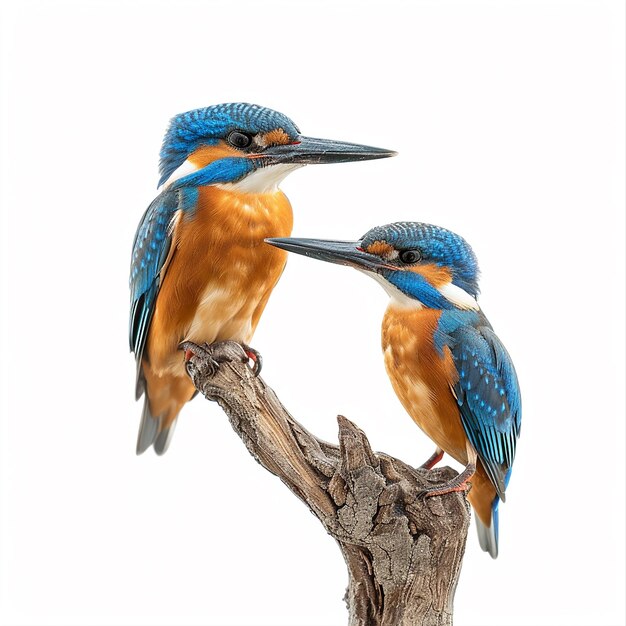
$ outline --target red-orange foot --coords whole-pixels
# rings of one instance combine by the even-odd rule
[[[467,491],[471,486],[469,483],[470,480],[476,472],[476,465],[470,462],[464,471],[446,483],[445,484],[424,490],[418,494],[424,498],[445,495],[451,493],[463,491]]]
[[[255,377],[258,377],[262,369],[263,361],[261,354],[257,351],[246,344],[241,344],[245,352],[248,357],[253,364],[252,371]]]

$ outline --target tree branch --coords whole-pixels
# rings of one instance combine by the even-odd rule
[[[277,476],[308,506],[339,544],[348,567],[349,583],[345,598],[348,607],[350,626],[394,626],[399,625],[440,626],[452,624],[453,600],[462,562],[470,516],[465,494],[454,493],[441,497],[421,498],[420,494],[425,488],[448,481],[457,473],[448,467],[429,471],[413,468],[399,460],[382,453],[374,453],[364,433],[345,417],[339,416],[339,447],[319,440],[292,418],[271,389],[251,372],[246,354],[239,344],[229,341],[202,347],[187,343],[182,347],[194,353],[187,367],[195,386],[210,400],[217,401],[251,454],[262,466]]]

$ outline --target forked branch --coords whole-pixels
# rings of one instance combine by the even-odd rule
[[[348,567],[349,583],[345,598],[348,607],[350,626],[438,626],[452,624],[453,600],[462,562],[470,517],[468,504],[462,492],[424,499],[419,495],[424,489],[447,481],[456,473],[448,467],[429,471],[414,468],[386,454],[373,452],[365,434],[345,417],[338,416],[339,445],[333,445],[316,438],[291,416],[263,380],[254,376],[247,364],[248,359],[242,347],[234,342],[223,342],[202,347],[187,343],[183,347],[194,353],[188,364],[188,371],[196,387],[210,400],[217,401],[252,455],[261,465],[277,476],[308,506],[339,544]]]

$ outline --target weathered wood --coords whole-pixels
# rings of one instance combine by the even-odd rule
[[[457,493],[425,499],[419,495],[427,487],[447,481],[457,473],[449,468],[430,470],[416,469],[386,454],[373,452],[364,433],[345,417],[339,416],[339,447],[319,440],[292,418],[271,389],[251,372],[246,354],[238,343],[223,342],[209,346],[183,345],[194,353],[188,364],[188,371],[195,385],[208,399],[217,401],[227,414],[233,427],[255,459],[268,470],[279,477],[313,512],[339,544],[348,567],[349,583],[345,598],[348,607],[350,626],[439,626],[452,624],[453,600],[462,562],[470,516],[465,494]]]

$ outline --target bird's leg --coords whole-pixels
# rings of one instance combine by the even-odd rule
[[[468,463],[463,471],[445,484],[426,489],[419,494],[424,498],[443,495],[454,492],[466,491],[471,485],[468,483],[476,471],[477,454],[474,448],[468,442],[467,447]]]
[[[469,481],[473,476],[476,470],[476,467],[474,463],[470,463],[466,466],[465,470],[449,481],[445,484],[423,490],[420,494],[424,498],[428,497],[439,496],[455,492],[466,491],[469,486]]]
[[[428,460],[421,465],[420,468],[421,469],[431,470],[443,457],[443,451],[441,448],[437,447],[435,452],[431,456]]]
[[[252,371],[255,377],[258,377],[262,369],[263,361],[261,354],[256,350],[245,344],[241,344],[245,352],[249,359],[253,362]]]

